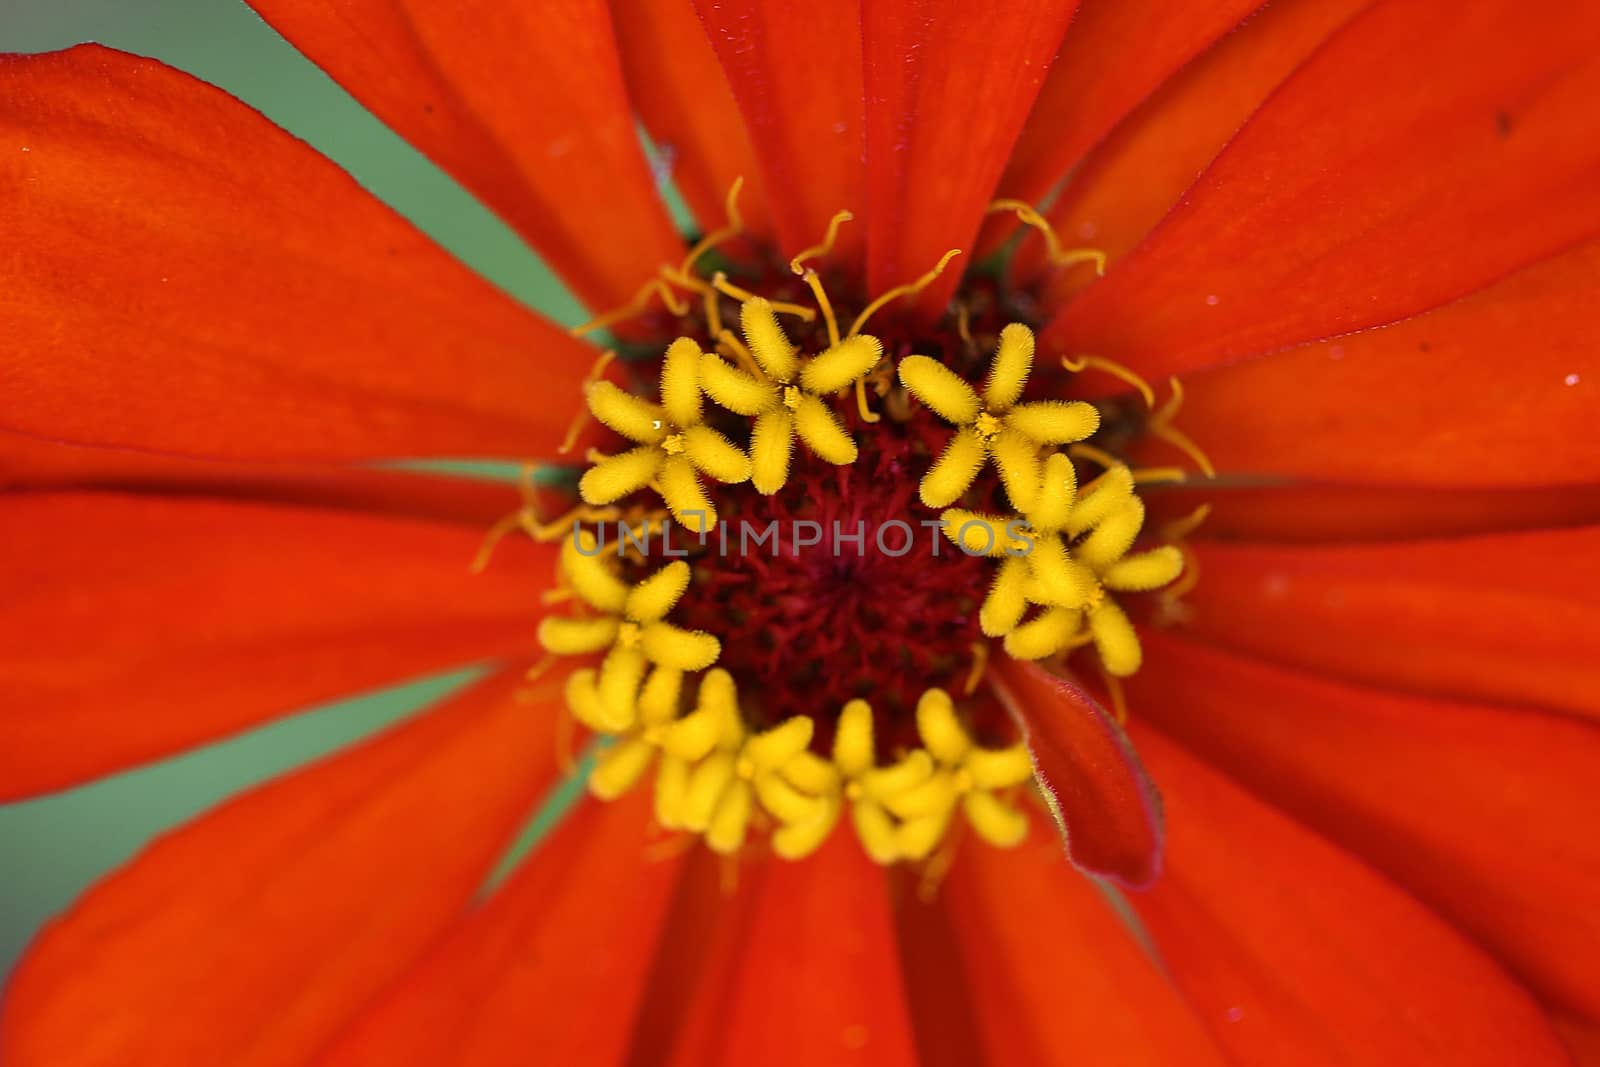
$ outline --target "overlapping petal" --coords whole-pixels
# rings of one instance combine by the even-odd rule
[[[570,814],[523,864],[518,874],[428,953],[404,978],[361,1014],[315,1062],[320,1067],[388,1067],[540,1063],[603,1066],[627,1062],[632,1018],[647,990],[644,984],[683,857],[646,858],[650,794],[642,789],[614,804],[589,801]]]
[[[866,108],[868,287],[877,293],[919,277],[950,248],[970,249],[993,190],[1077,4],[1077,0],[1023,0],[1002,5],[971,4],[958,0],[866,0],[861,8]],[[962,272],[950,269],[918,298],[920,307],[933,318],[942,311]]]
[[[0,499],[7,550],[0,561],[8,602],[0,620],[0,797],[13,798],[69,785],[188,748],[313,703],[496,655],[532,656],[539,610],[538,593],[554,560],[553,549],[507,543],[491,574],[475,579],[468,571],[483,534],[472,526],[214,499],[67,491],[10,494]]]
[[[1092,245],[1116,262],[1165,215],[1260,103],[1337,28],[1373,0],[1277,0],[1260,8],[1167,80],[1083,159],[1046,215],[1068,243]],[[1018,247],[1018,276],[1033,278],[1042,265],[1042,241],[1030,240]],[[1049,290],[1061,299],[1069,286],[1087,280],[1083,271],[1059,277]]]
[[[1325,1065],[1428,1063],[1494,1067],[1508,1063],[1554,1065],[1568,1062],[1539,1006],[1487,956],[1410,897],[1353,858],[1250,795],[1152,729],[1138,727],[1133,736],[1163,786],[1172,822],[1167,869],[1157,888],[1130,898],[1154,938],[1160,958],[1228,1056],[1238,1062]]]
[[[759,162],[779,245],[784,254],[793,254],[821,240],[831,217],[840,210],[865,211],[862,45],[858,0],[824,0],[800,5],[787,0],[694,0],[695,7],[734,93]],[[834,259],[848,264],[862,246],[859,230],[843,228]]]
[[[774,866],[762,888],[744,944],[745,978],[731,989],[727,1006],[730,1029],[720,1062],[728,1067],[757,1061],[798,1066],[817,1063],[915,1065],[914,1045],[894,941],[894,927],[882,874],[847,834],[835,834],[819,853],[802,864]],[[784,982],[765,980],[773,960],[786,960]]]
[[[6,208],[8,253],[0,259],[0,385],[6,396],[0,427],[48,438],[221,458],[286,459],[446,455],[539,455],[558,444],[591,357],[588,348],[492,289],[316,153],[227,95],[161,64],[91,45],[64,52],[0,60],[0,203]]]
[[[1600,406],[1600,349],[1596,349],[1596,308],[1600,306],[1600,242],[1592,241],[1512,275],[1463,299],[1396,324],[1306,346],[1196,375],[1188,383],[1182,423],[1223,471],[1334,482],[1483,487],[1600,484],[1600,441],[1592,432],[1593,415]]]
[[[612,20],[632,105],[669,164],[674,182],[704,231],[723,225],[725,198],[736,179],[744,179],[739,204],[747,232],[768,237],[770,221],[762,175],[736,103],[690,0],[610,0]]]
[[[1103,708],[1078,686],[1050,674],[1035,664],[1005,659],[992,676],[998,696],[1019,719],[1034,762],[1036,779],[1058,821],[1069,856],[1082,869],[1133,886],[1149,885],[1159,873],[1164,826],[1160,798],[1126,736]]]
[[[1600,843],[1591,830],[1600,817],[1600,728],[1577,720],[1500,706],[1406,697],[1286,671],[1162,636],[1151,636],[1149,667],[1130,681],[1130,697],[1148,720],[1272,803],[1373,864],[1499,957],[1541,997],[1600,1018],[1600,975],[1590,963],[1600,952],[1600,921],[1592,905],[1600,895]]]
[[[345,509],[469,523],[483,529],[509,512],[516,502],[516,492],[503,482],[370,466],[333,464],[251,463],[207,460],[110,448],[62,444],[0,431],[0,490],[94,490],[250,500],[333,509]]]
[[[1261,5],[1259,0],[1242,0],[1176,5],[1155,0],[1084,0],[1012,156],[1000,186],[1002,194],[1032,202],[1042,199],[1084,153],[1110,131],[1115,124],[1176,71]]]
[[[1203,1026],[1098,887],[1066,866],[1057,843],[1042,836],[1009,851],[974,844],[962,850],[930,903],[909,894],[900,906],[907,981],[922,1042],[924,1067],[963,1067],[975,1063],[1113,1063],[1123,1067],[1210,1067],[1224,1062]],[[976,1036],[965,1051],[952,1043],[948,1027],[968,1013]],[[946,941],[951,954],[936,961],[928,951]]]
[[[1600,526],[1573,529],[1496,534],[1462,538],[1338,546],[1199,545],[1200,582],[1187,600],[1193,611],[1192,632],[1208,641],[1282,663],[1381,686],[1464,699],[1528,705],[1600,717],[1600,658],[1593,656],[1594,636],[1600,629]]]
[[[516,700],[517,673],[484,681],[439,708],[354,748],[246,794],[158,841],[45,928],[11,980],[0,1025],[0,1060],[16,1067],[247,1063],[263,1067],[299,1067],[456,919],[527,811],[556,777],[552,706]]]
[[[763,857],[734,869],[703,849],[692,856],[649,982],[652,994],[634,1034],[636,1063],[729,1067],[756,1062],[784,1067],[855,1063],[909,1067],[917,1063],[885,878],[848,834],[835,833],[819,852],[797,864]],[[775,978],[774,962],[782,960],[781,978]]]
[[[1157,229],[1107,277],[1081,294],[1042,334],[1043,345],[1111,357],[1159,377],[1393,321],[1439,306],[1600,233],[1600,200],[1591,194],[1600,168],[1600,138],[1593,137],[1592,101],[1600,90],[1600,9],[1578,0],[1547,4],[1536,19],[1512,0],[1477,5],[1468,13],[1441,0],[1383,0],[1344,26],[1263,105]]]
[[[263,17],[381,119],[469,188],[519,231],[583,300],[600,310],[624,303],[663,263],[676,262],[683,255],[680,241],[658,196],[638,142],[605,0],[543,0],[535,5],[497,3],[491,0],[251,0]]]
[[[1575,1067],[1595,1067],[1600,1064],[1600,1023],[1578,1019],[1559,1013],[1552,1018],[1558,1034],[1572,1056]]]
[[[1205,540],[1321,544],[1455,537],[1498,532],[1539,530],[1600,524],[1600,486],[1499,489],[1422,488],[1305,483],[1229,484],[1201,481],[1151,494],[1152,511],[1165,517],[1186,516],[1202,505],[1212,509],[1196,536]]]

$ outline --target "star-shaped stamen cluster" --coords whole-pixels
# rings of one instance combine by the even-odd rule
[[[851,386],[871,370],[883,356],[879,339],[862,334],[846,337],[814,357],[802,358],[785,333],[769,301],[759,297],[744,302],[740,309],[741,330],[756,366],[746,371],[711,353],[701,357],[701,381],[706,394],[718,404],[739,415],[753,418],[750,448],[753,487],[769,496],[786,484],[795,437],[799,438],[813,454],[833,465],[849,465],[857,459],[858,447],[829,405],[826,398]]]
[[[702,483],[702,476],[730,485],[749,480],[752,466],[746,452],[703,421],[700,347],[690,338],[678,338],[666,351],[660,377],[660,403],[650,403],[603,379],[589,386],[585,400],[595,419],[640,446],[599,460],[580,479],[579,492],[586,504],[608,505],[654,482],[673,517],[693,532],[704,533],[716,526],[717,512]]]
[[[1144,525],[1145,507],[1134,491],[1133,473],[1124,465],[1113,466],[1080,490],[1071,458],[1056,451],[1045,458],[1033,504],[1014,517],[950,508],[940,515],[947,536],[966,552],[994,556],[999,562],[993,582],[980,610],[980,626],[987,636],[1004,638],[1005,652],[1019,659],[1039,659],[1091,642],[1108,672],[1119,677],[1135,673],[1141,661],[1139,642],[1130,622],[1110,592],[1140,592],[1159,588],[1178,578],[1183,566],[1182,552],[1170,544],[1132,555],[1128,554]]]
[[[1042,447],[1080,441],[1092,435],[1099,426],[1099,413],[1092,405],[1079,401],[1045,400],[1019,403],[1032,366],[1035,344],[1033,333],[1025,325],[1012,323],[1001,331],[998,347],[982,395],[951,369],[930,357],[914,355],[901,360],[897,371],[904,387],[957,430],[920,483],[921,501],[930,508],[943,508],[956,502],[971,486],[987,459],[993,461],[1012,505],[1021,511],[1031,507],[1040,477],[1038,454]]]

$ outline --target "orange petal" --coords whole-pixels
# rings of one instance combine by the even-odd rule
[[[1578,0],[1549,4],[1533,19],[1522,3],[1500,0],[1474,6],[1469,16],[1444,0],[1380,3],[1346,25],[1267,101],[1155,231],[1106,278],[1082,292],[1042,335],[1043,344],[1107,356],[1155,378],[1393,321],[1439,306],[1600,232],[1600,198],[1593,196],[1593,176],[1600,164],[1600,139],[1586,136],[1600,84],[1600,7]]]
[[[742,972],[744,939],[772,862],[758,862],[741,867],[693,842],[659,941],[640,1014],[632,1029],[636,1060],[680,1067],[703,1067],[717,1056],[730,1022],[725,999]]]
[[[1033,757],[1036,780],[1049,799],[1072,862],[1084,870],[1132,886],[1148,885],[1160,871],[1163,827],[1160,798],[1122,730],[1084,690],[1034,664],[1005,658],[989,676],[999,698],[1018,718]]]
[[[1066,866],[1054,841],[1035,839],[1014,850],[995,849],[974,841],[963,848],[932,904],[906,899],[900,906],[907,979],[913,994],[914,1014],[930,1064],[1045,1064],[1059,1062],[1065,1049],[1079,1062],[1134,1067],[1205,1067],[1224,1063],[1201,1024],[1093,882]],[[933,1037],[934,1029],[962,1010],[972,1013],[979,1037],[967,1055],[951,1057],[948,1041]],[[930,941],[951,940],[955,952],[942,967],[918,966]]]
[[[1570,1054],[1576,1067],[1600,1067],[1600,1023],[1558,1013],[1551,1017],[1556,1030]]]
[[[1026,0],[1000,5],[973,4],[962,0],[868,0],[861,9],[865,91],[868,180],[868,278],[870,291],[880,292],[917,278],[951,248],[971,250],[986,206],[1079,0]],[[932,318],[940,315],[962,274],[958,264],[920,295],[917,305]]]
[[[739,204],[747,231],[764,236],[771,229],[766,197],[756,158],[736,103],[697,15],[688,0],[610,0],[612,20],[632,103],[652,138],[673,163],[672,179],[704,231],[723,226],[726,195],[736,179],[744,178]]]
[[[1048,214],[1051,223],[1069,244],[1091,244],[1114,261],[1121,258],[1160,220],[1267,95],[1337,28],[1372,0],[1277,0],[1259,10],[1165,82],[1084,158]],[[1042,242],[1032,239],[1020,245],[1017,268],[1022,278],[1032,277],[1043,266]],[[1059,275],[1061,285],[1084,281],[1087,271]]]
[[[1187,486],[1150,492],[1151,513],[1171,517],[1188,514],[1203,503],[1214,509],[1195,535],[1203,539],[1317,543],[1450,537],[1515,530],[1528,530],[1600,524],[1600,486],[1508,489],[1420,489],[1378,486],[1292,485],[1249,487],[1198,481]]]
[[[1172,74],[1262,4],[1260,0],[1219,0],[1213,3],[1176,5],[1158,0],[1083,0],[1012,154],[1000,186],[1002,195],[1034,202],[1041,200],[1091,146]]]
[[[0,1027],[0,1057],[7,1065],[248,1064],[299,1066],[456,919],[531,806],[554,779],[553,706],[528,707],[513,698],[519,678],[510,674],[480,684],[433,711],[340,754],[250,792],[164,837],[87,894],[40,935],[12,978]]]
[[[823,0],[799,5],[789,0],[693,0],[737,100],[758,157],[780,246],[789,256],[822,240],[830,218],[841,209],[854,211],[858,218],[866,210],[863,156],[863,94],[860,14],[855,0]],[[849,264],[861,247],[860,229],[842,228],[832,262]]]
[[[539,583],[553,562],[553,547],[505,544],[489,573],[475,577],[467,572],[483,533],[467,526],[199,498],[146,497],[112,493],[16,493],[0,498],[7,549],[0,561],[8,601],[0,622],[0,795],[10,799],[69,785],[186,749],[313,703],[494,655],[535,657]]]
[[[1130,898],[1154,938],[1159,956],[1230,1058],[1238,1062],[1307,1065],[1451,1064],[1455,1067],[1565,1064],[1565,1058],[1539,1006],[1483,953],[1410,897],[1343,852],[1257,800],[1153,730],[1139,727],[1136,710],[1134,738],[1164,790],[1171,828],[1167,872],[1154,890]]]
[[[518,1063],[534,1052],[543,1064],[623,1064],[628,1050],[632,1017],[646,991],[644,983],[682,859],[648,860],[645,854],[651,792],[640,788],[613,805],[586,800],[552,832],[493,899],[469,917],[353,1023],[317,1063],[321,1067]]]
[[[635,1061],[676,1067],[731,1067],[754,1063],[783,1067],[865,1063],[909,1067],[917,1063],[894,939],[894,924],[882,869],[868,861],[850,834],[836,833],[813,856],[795,864],[764,857],[737,867],[698,848],[692,856],[657,958],[644,1015],[634,1029]]]
[[[1600,526],[1579,529],[1498,534],[1456,539],[1323,547],[1281,547],[1205,544],[1197,546],[1201,579],[1186,601],[1193,611],[1192,629],[1198,637],[1263,658],[1376,685],[1464,699],[1532,705],[1600,717],[1600,659],[1593,655],[1600,629]]]
[[[1600,730],[1576,720],[1504,707],[1418,699],[1329,681],[1244,660],[1188,642],[1151,634],[1145,668],[1128,683],[1138,714],[1273,804],[1371,863],[1493,953],[1542,997],[1600,1018],[1600,912],[1600,840],[1593,832],[1600,819]]]
[[[330,464],[258,464],[211,461],[117,449],[62,444],[0,431],[0,490],[74,489],[123,491],[167,495],[194,495],[351,510],[471,523],[482,529],[509,513],[518,503],[517,492],[503,482],[371,467]]]
[[[1600,240],[1534,265],[1454,303],[1392,325],[1197,374],[1189,382],[1180,422],[1223,471],[1327,481],[1456,486],[1503,486],[1600,483],[1600,441],[1592,432],[1595,411],[1600,410],[1600,351],[1595,343],[1600,302]]]
[[[0,257],[0,332],[6,337],[4,428],[54,439],[223,458],[345,458],[537,454],[554,449],[578,403],[578,383],[592,359],[589,348],[531,314],[471,273],[319,155],[225,94],[163,65],[92,45],[57,54],[0,58],[0,149],[15,210],[8,212],[8,254]]]
[[[870,862],[849,834],[836,833],[814,856],[795,864],[775,863],[766,875],[744,939],[741,973],[728,994],[724,1018],[729,1030],[721,1062],[727,1065],[760,1063],[801,1066],[823,1064],[915,1065],[917,1061],[883,869]],[[777,960],[782,980],[773,980]]]
[[[623,304],[665,263],[680,260],[684,248],[658,196],[639,144],[604,0],[544,0],[535,6],[480,0],[249,0],[258,13],[383,121],[455,177],[519,231],[583,300],[599,310]]]

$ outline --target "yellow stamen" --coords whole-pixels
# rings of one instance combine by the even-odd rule
[[[1175,376],[1168,379],[1172,394],[1162,409],[1153,416],[1147,427],[1151,434],[1173,445],[1189,456],[1209,479],[1216,479],[1217,473],[1210,460],[1194,441],[1171,424],[1181,407],[1184,396],[1181,382]]]
[[[587,406],[583,406],[578,412],[570,424],[561,444],[556,451],[562,456],[569,453],[574,446],[579,435],[590,417]],[[614,350],[605,350],[597,359],[581,384],[581,392],[586,395],[593,386],[601,380],[606,369],[615,358],[616,354]],[[525,471],[531,465],[524,465]]]
[[[803,279],[812,292],[825,322],[830,348],[838,347],[841,341],[837,322],[833,309],[819,278],[815,271],[807,269],[802,275]]]
[[[829,220],[823,241],[817,245],[805,249],[790,260],[789,265],[792,272],[798,276],[805,272],[804,262],[813,258],[823,257],[831,253],[837,239],[839,229],[843,223],[851,221],[855,218],[849,210],[840,210]]]
[[[1189,480],[1188,472],[1181,468],[1173,466],[1162,466],[1164,467],[1134,468],[1131,473],[1133,479],[1136,485],[1155,484],[1180,484]]]
[[[695,265],[703,255],[723,242],[743,232],[743,220],[738,208],[738,199],[745,179],[741,176],[735,178],[725,198],[725,208],[726,224],[721,228],[704,236],[691,249],[677,269],[677,275],[681,278],[692,278]]]
[[[864,376],[855,380],[854,391],[859,417],[866,423],[876,423],[881,421],[881,415],[871,410],[868,406],[865,389],[866,378]]]
[[[990,214],[1003,211],[1012,211],[1022,223],[1040,232],[1046,243],[1048,261],[1055,267],[1064,267],[1083,262],[1094,262],[1097,275],[1104,276],[1107,259],[1105,252],[1091,248],[1064,248],[1050,223],[1035,208],[1023,201],[1011,199],[997,199],[990,204],[986,212]]]
[[[1068,448],[1068,454],[1073,458],[1089,460],[1107,470],[1124,467],[1122,461],[1096,446],[1081,441],[1071,444]]]
[[[519,526],[527,530],[530,521],[527,508],[521,508],[497,521],[489,528],[477,553],[469,566],[469,572],[474,575],[483,574],[491,560],[495,549],[504,537]]]
[[[765,300],[774,312],[794,315],[807,322],[813,321],[817,315],[815,311],[802,305],[787,302],[767,300],[729,282],[723,273],[719,272],[713,276],[712,284],[719,291],[738,301],[742,304],[752,300]]]
[[[1118,726],[1126,727],[1128,720],[1128,709],[1125,691],[1122,680],[1101,664],[1101,675],[1112,703],[1112,711],[1114,720]]]
[[[1139,391],[1148,408],[1153,409],[1155,403],[1153,390],[1144,379],[1131,370],[1120,364],[1100,356],[1086,355],[1075,361],[1065,356],[1061,357],[1061,367],[1073,373],[1080,373],[1091,366],[1110,374]]]
[[[975,642],[970,646],[973,656],[973,660],[963,687],[963,695],[970,696],[975,693],[982,679],[987,666],[989,655],[989,643],[984,641]]]
[[[1181,542],[1187,538],[1205,522],[1212,510],[1211,504],[1205,502],[1183,517],[1166,523],[1161,529],[1161,539],[1171,542]]]
[[[739,366],[755,379],[766,381],[765,373],[756,362],[748,347],[729,329],[723,328],[716,338],[730,350]]]
[[[639,316],[648,305],[652,296],[659,296],[663,304],[672,315],[679,317],[688,315],[689,307],[664,278],[658,277],[648,280],[628,303],[569,330],[572,336],[581,337],[620,321]]]
[[[970,309],[965,301],[958,301],[957,306],[956,326],[958,335],[962,341],[965,349],[969,355],[976,354],[977,346],[970,329]]]
[[[855,336],[864,328],[867,322],[875,313],[894,300],[902,297],[915,295],[927,287],[942,274],[950,260],[961,254],[961,249],[950,249],[943,255],[935,266],[913,282],[894,287],[873,300],[857,317],[851,325],[848,335]]]

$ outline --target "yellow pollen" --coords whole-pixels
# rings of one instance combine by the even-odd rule
[[[661,444],[664,451],[670,455],[679,455],[686,451],[686,444],[683,434],[674,434],[664,439]]]
[[[629,649],[635,649],[640,646],[642,639],[641,629],[637,623],[631,622],[625,622],[618,627],[617,640],[617,645],[622,648]]]
[[[986,440],[990,440],[1002,430],[1003,424],[999,418],[987,412],[983,412],[977,416],[974,424],[979,434]]]
[[[799,388],[791,385],[784,387],[782,394],[783,400],[783,405],[791,411],[796,410],[800,407],[802,394]]]

